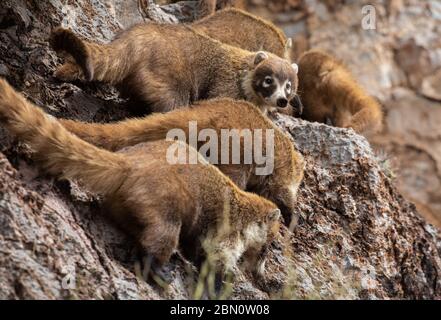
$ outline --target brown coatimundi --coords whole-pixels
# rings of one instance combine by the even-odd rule
[[[284,109],[276,108],[279,112],[302,115],[303,107],[308,108],[302,117],[307,120],[330,123],[340,127],[352,127],[358,132],[377,131],[381,126],[382,116],[381,109],[377,102],[360,87],[350,72],[345,67],[329,54],[315,50],[311,50],[302,55],[299,62],[299,80],[298,94],[292,102],[294,109],[290,107]],[[291,43],[281,30],[269,22],[244,11],[235,9],[225,9],[192,24],[194,28],[221,42],[251,51],[264,50],[289,59],[290,47]],[[352,125],[347,124],[353,114]],[[365,110],[356,116],[354,114],[360,110]]]
[[[141,102],[155,112],[164,112],[192,104],[196,101],[220,97],[248,100],[266,111],[270,107],[286,107],[296,95],[297,85],[297,65],[268,52],[251,52],[219,42],[187,25],[174,25],[150,23],[135,26],[123,32],[108,44],[98,44],[83,40],[70,31],[62,28],[54,29],[49,42],[55,50],[67,52],[70,56],[69,60],[56,71],[56,75],[59,79],[70,81],[82,76],[87,80],[96,80],[116,85],[124,95]]]
[[[292,40],[285,35],[283,31],[271,22],[239,9],[232,8],[218,11],[204,18],[192,23],[191,26],[198,31],[204,33],[210,37],[226,44],[254,52],[262,50],[272,53],[291,62],[291,52]],[[291,115],[301,115],[303,108],[299,95],[295,95],[290,104],[283,107],[278,106],[274,108],[279,112]]]
[[[244,49],[249,51],[256,52],[261,50],[270,52],[280,57],[290,60],[290,53],[291,39],[286,37],[282,30],[269,21],[239,9],[224,9],[204,18],[191,23],[191,26],[198,31],[202,32],[212,38],[220,41],[226,44]]]
[[[253,105],[244,101],[237,101],[223,98],[199,102],[191,108],[179,109],[163,114],[155,114],[139,119],[130,119],[120,122],[104,124],[94,123],[87,123],[71,120],[59,120],[66,128],[81,138],[97,146],[110,150],[117,150],[143,142],[164,139],[171,130],[180,129],[184,131],[188,142],[191,123],[197,124],[198,137],[202,128],[213,130],[217,137],[222,137],[222,130],[237,130],[245,135],[246,130],[256,133],[261,129],[262,145],[266,145],[266,132],[273,132],[274,140],[270,150],[265,151],[269,161],[273,164],[272,171],[262,174],[255,170],[262,167],[264,162],[255,158],[248,164],[242,159],[237,165],[231,161],[227,163],[221,161],[222,154],[218,153],[217,157],[204,155],[211,163],[216,165],[222,172],[228,176],[242,189],[252,191],[273,201],[281,210],[286,223],[290,223],[298,188],[303,178],[304,162],[302,155],[295,149],[289,136],[278,128]],[[243,138],[240,142],[240,155],[244,154],[246,149],[252,145]],[[273,150],[273,155],[268,154]]]
[[[143,250],[154,257],[158,267],[166,263],[177,248],[180,241],[184,241],[188,248],[209,248],[210,259],[220,271],[232,271],[241,256],[246,253],[247,259],[256,258],[264,252],[267,243],[277,236],[279,223],[280,211],[273,203],[255,194],[246,192],[240,189],[215,167],[209,164],[193,149],[184,143],[161,140],[139,144],[116,153],[99,148],[81,139],[64,128],[57,120],[29,102],[19,94],[4,80],[0,78],[0,121],[6,128],[20,139],[28,143],[35,153],[35,158],[47,172],[62,178],[76,180],[89,190],[103,196],[105,205],[111,217],[137,240]],[[198,164],[172,164],[167,161],[166,155],[171,145],[178,146],[200,158]]]
[[[302,117],[307,120],[321,122],[331,124],[338,127],[349,128],[353,128],[356,132],[365,134],[375,132],[381,129],[383,116],[381,106],[377,103],[375,99],[368,95],[344,66],[334,58],[325,52],[314,50],[309,51],[302,55],[299,61],[299,77],[301,80],[299,83],[299,91],[305,107]]]

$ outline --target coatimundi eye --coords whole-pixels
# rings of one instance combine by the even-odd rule
[[[286,84],[286,88],[288,92],[291,92],[291,87],[292,89],[291,84],[291,82],[289,82]]]
[[[273,81],[272,77],[268,76],[266,76],[264,81],[263,86],[266,87],[270,86],[273,82]]]

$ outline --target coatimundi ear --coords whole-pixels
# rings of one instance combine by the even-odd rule
[[[269,223],[272,223],[280,220],[281,214],[280,208],[279,210],[278,208],[273,210],[268,214],[267,219]]]
[[[260,52],[257,52],[255,56],[254,63],[255,66],[262,62],[263,61],[267,59],[268,59],[268,55],[267,53],[263,51],[258,51]]]
[[[296,63],[292,63],[292,67],[295,73],[297,74],[299,69],[298,65]]]

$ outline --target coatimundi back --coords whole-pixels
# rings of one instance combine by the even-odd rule
[[[189,105],[199,100],[221,97],[247,100],[258,106],[264,111],[269,107],[286,107],[296,94],[298,66],[267,51],[252,52],[224,44],[187,25],[176,25],[147,23],[135,26],[123,32],[109,44],[98,44],[83,40],[68,30],[60,28],[54,29],[50,40],[52,47],[57,51],[67,52],[70,56],[69,60],[57,70],[56,76],[61,79],[71,81],[83,76],[87,81],[94,80],[110,83],[117,86],[123,94],[141,102],[153,112],[164,112]]]
[[[108,151],[89,144],[64,128],[57,120],[29,102],[19,94],[4,80],[0,78],[0,122],[12,133],[29,144],[35,153],[34,157],[46,171],[61,178],[78,180],[87,189],[103,196],[107,211],[114,220],[134,237],[145,252],[153,257],[158,268],[168,261],[177,248],[180,241],[185,241],[187,249],[202,249],[202,243],[211,250],[210,257],[218,271],[231,272],[242,255],[246,254],[247,259],[262,259],[267,245],[278,233],[280,211],[275,204],[255,194],[242,191],[227,177],[216,168],[201,158],[197,164],[175,164],[168,162],[166,156],[170,146],[177,144],[186,153],[192,153],[199,157],[197,151],[182,142],[173,142],[162,140],[140,144],[125,149],[118,153]]]
[[[280,57],[290,60],[291,39],[287,38],[283,31],[271,22],[239,9],[224,9],[195,22],[191,23],[192,28],[204,33],[210,37],[226,44],[244,49],[253,52],[262,50],[270,52]]]

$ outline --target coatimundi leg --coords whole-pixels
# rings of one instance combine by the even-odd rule
[[[202,18],[209,15],[213,14],[216,10],[216,6],[217,0],[201,0],[199,4],[199,11],[198,18]]]
[[[123,61],[128,59],[127,55],[130,50],[129,44],[124,41],[120,41],[116,40],[109,44],[97,44],[81,39],[69,30],[61,28],[57,28],[52,31],[49,41],[53,49],[57,52],[68,53],[76,60],[70,60],[56,70],[56,75],[60,74],[64,77],[69,78],[75,77],[78,73],[78,69],[73,68],[71,64],[75,61],[80,69],[85,80],[90,81],[94,80],[106,82],[113,84],[117,83],[123,80],[129,71],[127,63]],[[122,51],[126,51],[127,54],[122,54]]]
[[[56,72],[54,74],[55,77],[63,81],[69,82],[79,80],[83,78],[83,73],[76,63],[72,61],[66,61],[64,64],[57,68]]]
[[[140,69],[133,75],[128,78],[125,82],[124,87],[120,88],[123,93],[125,88],[129,87],[131,92],[130,96],[133,101],[138,101],[144,104],[147,104],[150,112],[167,112],[187,105],[189,97],[182,99],[182,95],[176,94],[175,90],[167,83],[155,77],[155,75],[145,69]],[[140,82],[145,85],[139,86]],[[137,86],[136,90],[132,89]]]
[[[61,80],[66,81],[70,81],[84,79],[88,81],[95,80],[117,85],[123,93],[129,92],[128,95],[135,101],[147,102],[148,106],[152,112],[165,112],[187,104],[187,100],[181,99],[167,83],[159,79],[151,72],[148,69],[139,67],[136,72],[130,68],[126,60],[129,59],[127,55],[130,50],[130,44],[124,39],[117,39],[109,44],[96,44],[81,39],[69,30],[61,28],[56,28],[51,35],[50,42],[55,51],[68,52],[69,54],[67,61],[56,70],[55,76]],[[75,59],[71,58],[75,55]],[[142,82],[142,86],[138,85]]]

